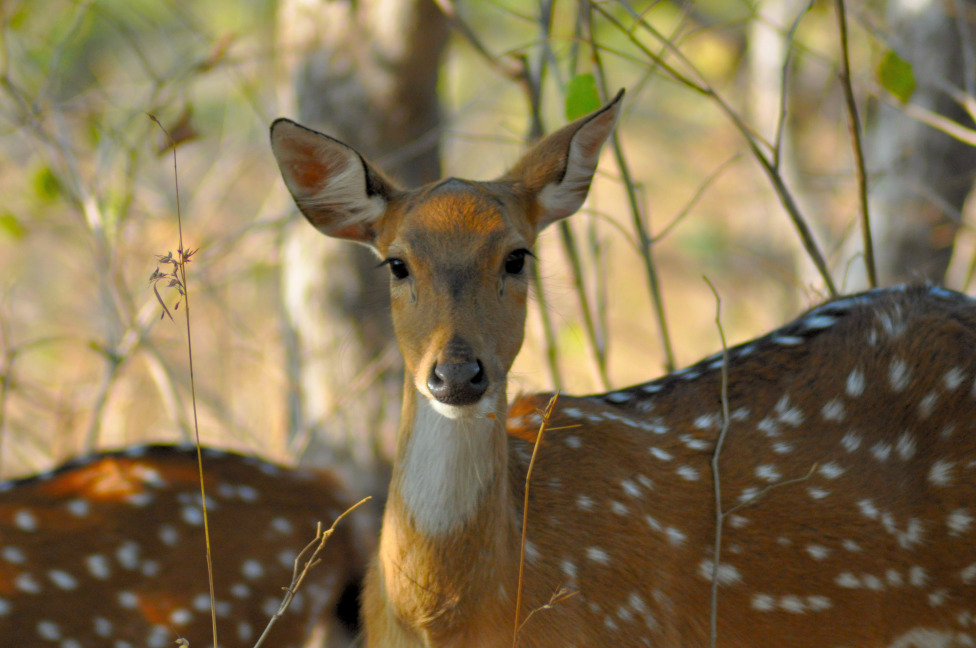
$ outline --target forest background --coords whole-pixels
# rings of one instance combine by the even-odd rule
[[[510,377],[510,391],[598,392],[653,378],[720,349],[716,296],[729,345],[760,335],[829,296],[870,286],[861,226],[863,203],[870,207],[879,285],[927,280],[970,291],[976,250],[965,200],[973,184],[976,100],[976,2],[829,2],[706,0],[701,2],[496,0],[482,2],[274,0],[179,2],[175,0],[9,0],[0,4],[0,480],[39,471],[77,454],[145,441],[189,441],[192,429],[184,299],[164,281],[154,285],[175,321],[166,316],[149,278],[168,254],[178,254],[177,213],[181,213],[185,250],[195,250],[187,271],[201,441],[282,461],[340,466],[360,491],[381,493],[397,419],[401,377],[384,303],[388,273],[368,256],[318,235],[296,211],[280,179],[267,142],[271,120],[285,115],[348,142],[409,186],[447,175],[484,180],[502,174],[528,142],[627,88],[623,116],[583,212],[542,236],[525,346]],[[851,105],[859,111],[869,200],[863,200],[851,130]],[[791,204],[823,258],[819,269],[786,206]],[[176,144],[179,204],[170,140],[149,115],[166,127]],[[847,38],[841,38],[839,8],[846,9]],[[846,42],[851,74],[843,73]]]

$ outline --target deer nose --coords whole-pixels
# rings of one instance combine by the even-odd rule
[[[489,385],[488,376],[479,360],[467,362],[456,362],[438,363],[432,369],[427,381],[427,386],[430,392],[439,402],[449,405],[458,406],[469,405],[478,401],[485,393]]]

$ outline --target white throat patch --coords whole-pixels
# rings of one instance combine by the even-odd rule
[[[438,412],[426,398],[418,394],[413,428],[403,460],[400,476],[400,494],[408,511],[421,533],[434,537],[450,532],[472,518],[498,468],[492,439],[496,422],[484,416],[449,418]]]

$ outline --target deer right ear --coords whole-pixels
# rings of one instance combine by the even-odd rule
[[[371,245],[375,243],[377,227],[395,190],[393,186],[367,163],[355,150],[339,141],[286,119],[278,119],[271,125],[271,146],[284,181],[300,210],[314,227],[326,235]]]

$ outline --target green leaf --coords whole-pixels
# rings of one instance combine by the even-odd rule
[[[878,79],[883,88],[898,99],[902,103],[906,103],[911,97],[916,87],[916,82],[911,64],[900,57],[893,50],[888,50],[882,58],[877,71]]]
[[[33,183],[35,191],[38,197],[47,202],[51,202],[57,199],[61,191],[61,186],[60,182],[51,170],[51,169],[45,166],[36,173],[33,179]]]
[[[27,233],[26,229],[17,217],[11,213],[7,212],[0,215],[0,232],[7,235],[11,238],[16,239],[22,239]]]
[[[565,112],[567,120],[571,121],[598,109],[601,103],[595,77],[591,74],[579,74],[569,80],[566,91]]]

